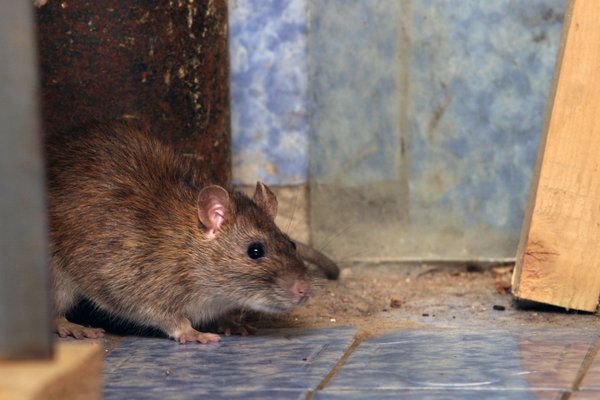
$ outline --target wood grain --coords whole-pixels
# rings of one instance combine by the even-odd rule
[[[103,350],[100,345],[93,343],[86,343],[58,342],[55,347],[55,354],[52,360],[33,361],[29,360],[11,361],[0,361],[0,400],[101,400]]]

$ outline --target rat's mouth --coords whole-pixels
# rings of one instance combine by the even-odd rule
[[[281,313],[285,312],[294,307],[303,305],[306,301],[308,297],[303,297],[298,299],[282,298],[274,299],[270,301],[266,301],[250,302],[246,304],[256,311],[274,313]]]
[[[307,301],[309,297],[307,296],[303,297],[300,297],[294,306],[300,306],[304,305]]]
[[[253,309],[257,311],[272,313],[280,313],[288,311],[289,309],[293,307],[293,305],[288,306],[272,305],[266,305],[262,304],[260,305],[253,305]]]

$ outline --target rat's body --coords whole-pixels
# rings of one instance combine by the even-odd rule
[[[236,330],[245,335],[251,330],[228,322],[228,312],[243,307],[260,311],[277,312],[305,302],[310,292],[310,274],[297,254],[293,242],[274,225],[277,202],[271,191],[259,182],[253,198],[202,182],[189,161],[133,125],[125,122],[101,122],[81,127],[64,136],[52,136],[47,140],[50,228],[51,272],[57,330],[61,336],[90,337],[102,336],[102,329],[87,328],[68,322],[64,315],[79,301],[85,298],[108,313],[141,325],[159,328],[177,341],[217,341],[219,335],[197,332],[191,327],[218,320],[226,334]]]

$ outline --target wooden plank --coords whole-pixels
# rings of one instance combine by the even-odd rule
[[[0,400],[62,400],[66,399],[79,400],[96,400],[101,399],[102,368],[103,352],[100,345],[89,343],[79,343],[59,342],[55,347],[55,357],[51,360],[38,360],[0,361]]]
[[[0,358],[30,358],[50,356],[52,343],[49,297],[49,284],[45,179],[40,124],[38,62],[36,55],[35,36],[36,28],[33,16],[32,1],[28,0],[0,1],[0,88]]]
[[[600,32],[597,25],[600,20],[600,2],[593,0],[571,0],[567,8],[560,47],[531,189],[518,251],[513,283],[514,292],[517,297],[555,305],[571,309],[594,311],[597,307],[600,290]]]

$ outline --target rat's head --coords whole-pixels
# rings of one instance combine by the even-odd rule
[[[198,214],[204,230],[204,237],[213,251],[213,255],[218,262],[219,273],[227,284],[222,293],[239,304],[259,311],[279,312],[304,303],[310,294],[311,274],[298,255],[293,241],[276,226],[274,220],[277,213],[277,199],[270,189],[259,181],[252,199],[239,192],[229,192],[218,186],[210,186],[202,190],[198,199]]]

